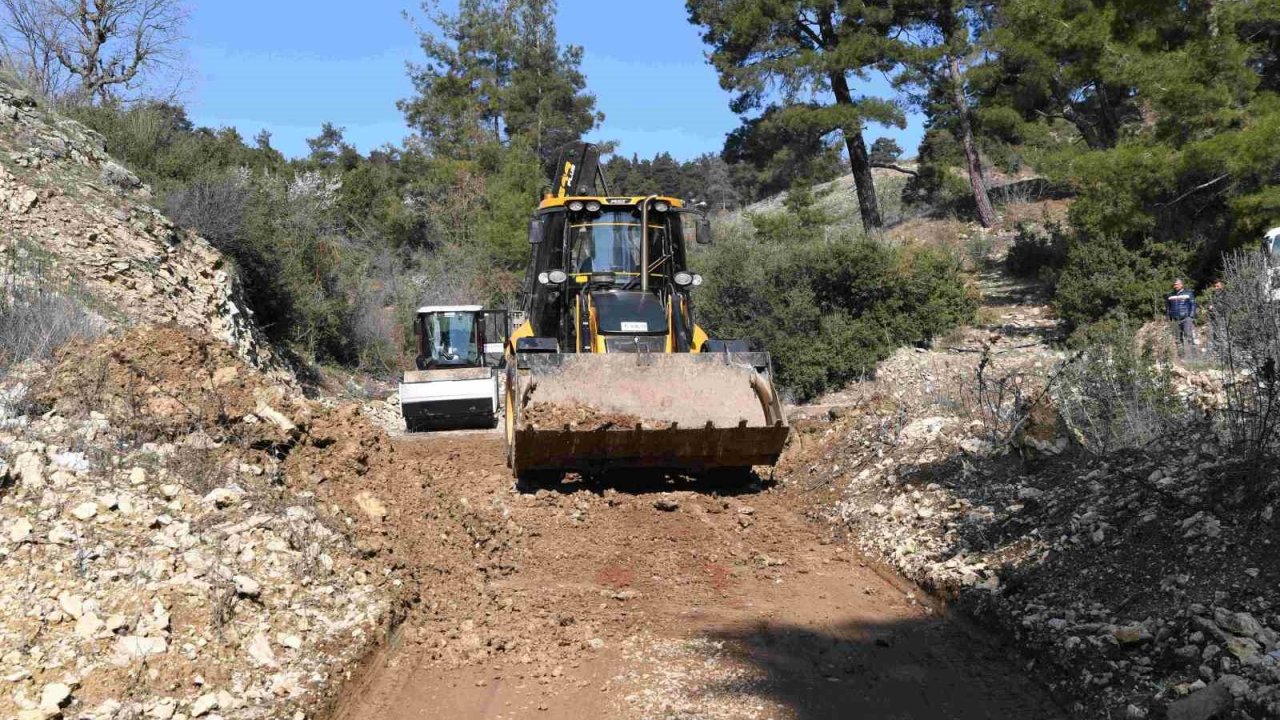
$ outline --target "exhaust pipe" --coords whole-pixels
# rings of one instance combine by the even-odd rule
[[[640,287],[642,292],[647,293],[649,290],[649,252],[648,229],[648,214],[650,202],[658,197],[657,195],[652,195],[645,198],[641,204],[641,225],[642,229],[640,261],[641,267],[641,282]]]

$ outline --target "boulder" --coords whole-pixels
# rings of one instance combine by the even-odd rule
[[[1232,702],[1231,692],[1221,683],[1214,683],[1170,704],[1166,711],[1166,720],[1209,720],[1230,707]]]

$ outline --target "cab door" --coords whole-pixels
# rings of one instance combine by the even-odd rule
[[[482,355],[486,367],[502,368],[505,364],[505,346],[509,337],[508,311],[504,310],[482,310],[478,319],[479,328],[481,332],[481,340],[483,344]]]

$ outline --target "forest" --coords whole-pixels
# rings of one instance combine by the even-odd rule
[[[1065,221],[1024,228],[1011,251],[1020,272],[1044,279],[1067,326],[1076,329],[1109,317],[1148,318],[1170,277],[1183,274],[1201,288],[1218,274],[1224,252],[1253,244],[1280,218],[1280,0],[862,0],[688,0],[686,21],[695,26],[740,122],[718,151],[691,158],[629,156],[606,141],[605,171],[614,186],[632,193],[662,192],[703,204],[721,226],[721,241],[697,260],[713,277],[698,306],[713,332],[739,334],[784,356],[779,375],[791,390],[806,397],[866,372],[894,346],[926,342],[973,315],[975,302],[966,291],[962,258],[943,247],[900,247],[883,240],[887,227],[908,218],[953,218],[987,229],[1000,222],[1003,184],[1027,180],[1072,203]],[[183,21],[176,2],[130,0],[99,3],[119,17],[100,26],[98,53],[49,9],[74,16],[77,3],[4,0],[3,69],[10,78],[105,136],[108,150],[140,175],[170,218],[206,237],[235,261],[261,325],[302,359],[392,373],[403,367],[406,320],[415,305],[434,300],[514,304],[524,279],[525,227],[560,149],[607,125],[582,67],[583,49],[558,40],[555,0],[464,0],[449,7],[427,0],[417,15],[421,58],[408,69],[414,92],[397,104],[412,132],[403,142],[361,153],[330,123],[320,123],[304,157],[285,157],[265,133],[246,139],[233,127],[199,127],[179,100],[153,92],[145,73],[181,36],[139,28],[177,28]],[[847,174],[859,225],[835,230],[812,202],[812,189]],[[905,149],[879,132],[904,125],[911,112],[924,118],[921,146]],[[784,193],[780,209],[753,212],[751,204]],[[779,290],[777,273],[806,280]],[[741,315],[744,293],[755,302],[752,316]],[[885,192],[903,209],[886,216]]]

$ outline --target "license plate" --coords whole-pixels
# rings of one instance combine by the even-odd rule
[[[648,332],[648,326],[647,322],[622,321],[621,324],[621,332]]]

